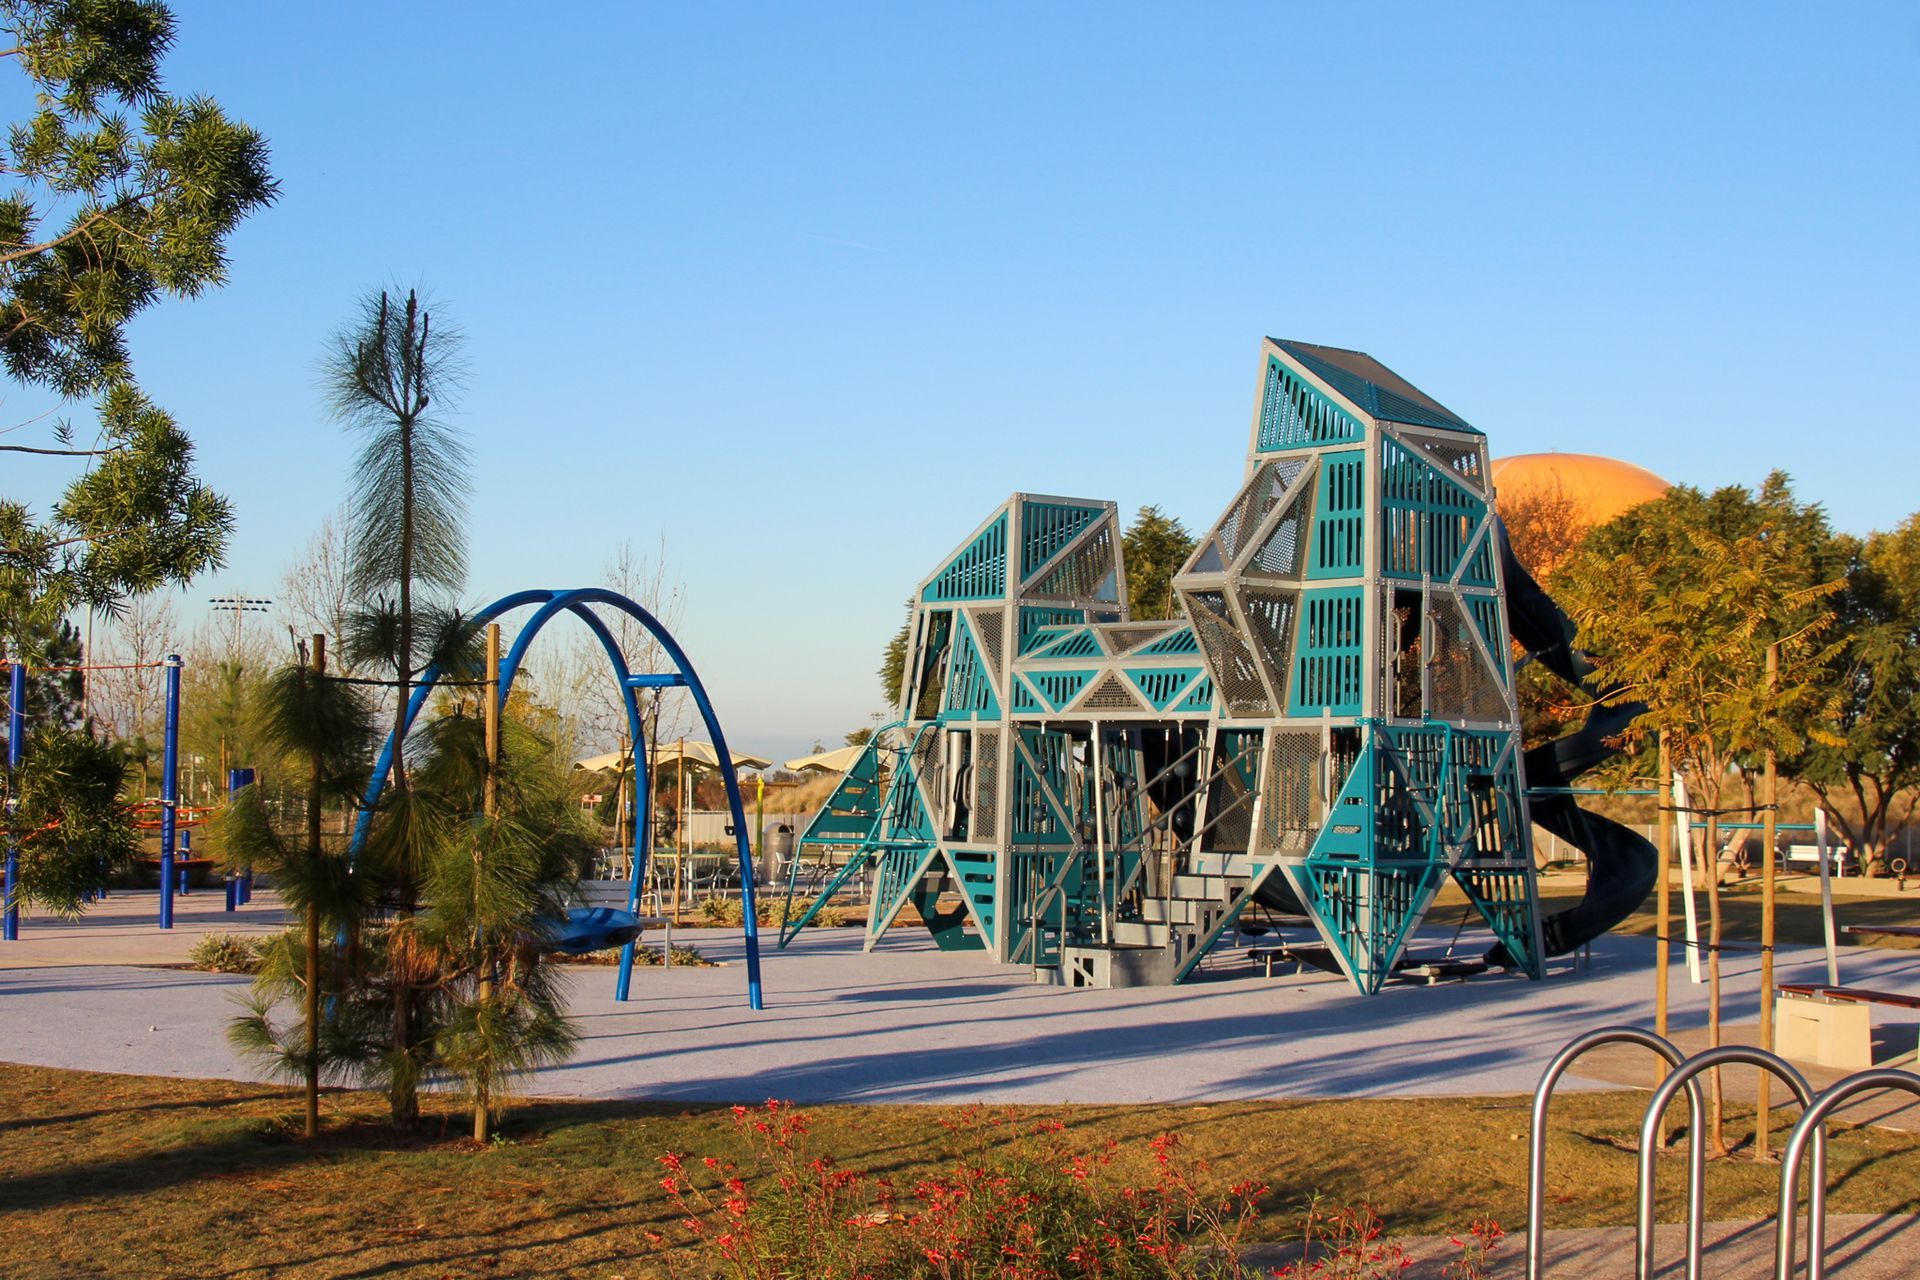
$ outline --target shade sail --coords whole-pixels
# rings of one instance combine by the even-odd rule
[[[851,768],[865,749],[863,745],[853,745],[784,762],[783,769],[794,772],[814,772],[840,774]]]
[[[689,767],[717,768],[720,759],[710,743],[698,741],[679,742],[672,741],[654,744],[652,757],[661,768],[677,766],[684,750],[684,760]],[[611,770],[623,767],[629,753],[616,751],[574,761],[573,768],[591,771]],[[770,759],[736,751],[731,753],[735,769],[764,769],[772,763]]]

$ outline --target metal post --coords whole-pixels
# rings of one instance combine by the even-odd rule
[[[1540,1280],[1544,1264],[1544,1237],[1546,1124],[1549,1102],[1560,1077],[1585,1053],[1607,1044],[1634,1043],[1650,1050],[1670,1069],[1681,1065],[1684,1054],[1667,1039],[1635,1027],[1618,1026],[1598,1029],[1572,1041],[1549,1063],[1535,1092],[1531,1112],[1526,1250],[1526,1280]],[[1689,1127],[1689,1175],[1688,1196],[1690,1205],[1698,1206],[1704,1199],[1704,1130],[1697,1122]],[[1689,1280],[1697,1280],[1704,1215],[1696,1211],[1690,1216],[1688,1230]],[[1685,1082],[1696,1118],[1705,1110],[1697,1079]]]
[[[1659,737],[1659,777],[1658,813],[1659,831],[1656,882],[1656,954],[1655,1031],[1664,1038],[1669,1032],[1671,938],[1671,904],[1670,869],[1672,848],[1673,798],[1669,748],[1666,732],[1662,730]],[[1664,1066],[1659,1073],[1664,1078]]]
[[[1827,1088],[1808,1107],[1793,1130],[1783,1155],[1776,1232],[1776,1280],[1793,1280],[1797,1197],[1800,1166],[1810,1142],[1814,1153],[1813,1179],[1809,1191],[1809,1234],[1807,1280],[1824,1280],[1824,1225],[1826,1184],[1824,1150],[1824,1121],[1841,1104],[1862,1093],[1896,1088],[1920,1097],[1920,1075],[1881,1067],[1856,1073]]]
[[[1815,810],[1815,829],[1823,918],[1826,965],[1829,985],[1841,985],[1837,955],[1837,934],[1833,903],[1828,851],[1829,847],[1827,816],[1823,807]]]
[[[1637,1181],[1636,1280],[1650,1280],[1654,1273],[1655,1221],[1655,1190],[1654,1169],[1658,1148],[1658,1137],[1665,1112],[1680,1089],[1694,1085],[1698,1075],[1724,1065],[1751,1065],[1772,1073],[1784,1081],[1804,1108],[1811,1107],[1814,1096],[1804,1077],[1792,1066],[1771,1053],[1740,1045],[1713,1047],[1686,1060],[1668,1076],[1651,1098],[1641,1126]],[[1693,1280],[1700,1275],[1700,1238],[1697,1227],[1704,1215],[1704,1145],[1690,1145],[1688,1195],[1688,1275]],[[1692,1113],[1689,1123],[1689,1134],[1703,1133],[1704,1120],[1697,1087],[1688,1090]],[[1810,1232],[1816,1241],[1824,1241],[1824,1202],[1815,1202],[1810,1213]],[[1825,1142],[1824,1135],[1815,1138],[1815,1182],[1824,1182],[1826,1166]]]
[[[10,666],[9,680],[10,696],[8,754],[7,761],[9,770],[17,775],[23,756],[25,727],[26,667],[17,660]],[[19,929],[19,856],[17,846],[9,842],[5,852],[4,879],[0,892],[4,894],[4,941],[17,941]]]
[[[162,779],[159,927],[164,930],[173,928],[173,905],[176,829],[176,811],[178,799],[179,728],[181,659],[176,653],[165,657],[165,718]]]
[[[1764,757],[1762,783],[1762,894],[1760,978],[1761,1000],[1759,1016],[1761,1047],[1771,1052],[1775,1050],[1774,1032],[1776,909],[1777,767],[1776,754],[1770,746]],[[1770,1073],[1761,1073],[1756,1104],[1756,1156],[1765,1161],[1769,1148],[1771,1122]],[[1770,697],[1777,686],[1779,649],[1777,642],[1766,649],[1766,686]]]
[[[1104,765],[1104,748],[1100,723],[1094,722],[1091,727],[1091,756],[1094,773],[1094,795],[1096,827],[1097,883],[1101,916],[1101,945],[1109,945],[1111,941],[1108,896],[1107,852],[1105,814]],[[1172,926],[1170,916],[1166,927],[1171,940]]]
[[[1683,777],[1677,770],[1673,775],[1673,791],[1678,820],[1677,827],[1681,869],[1682,899],[1687,931],[1687,958],[1690,980],[1695,986],[1703,982],[1697,908],[1694,893],[1694,870],[1692,853],[1690,804]]]

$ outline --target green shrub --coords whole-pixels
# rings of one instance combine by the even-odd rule
[[[251,975],[257,973],[261,966],[263,952],[272,939],[252,935],[206,934],[195,943],[189,954],[189,962],[195,968],[207,972]]]
[[[699,905],[698,918],[703,924],[719,927],[741,927],[745,921],[741,899],[716,896],[705,900]],[[783,894],[762,894],[756,901],[756,918],[762,930],[781,926],[786,899]],[[810,923],[810,927],[821,928],[840,927],[850,922],[850,913],[839,907],[830,905],[822,908]],[[793,918],[797,919],[806,909],[809,899],[796,898],[792,906]]]
[[[597,966],[610,966],[619,964],[620,948],[610,948],[578,955],[559,954],[552,957],[560,963]],[[707,959],[697,948],[674,946],[672,950],[672,967],[717,967],[717,962]],[[635,964],[643,966],[660,966],[662,962],[660,948],[643,944],[636,947]]]

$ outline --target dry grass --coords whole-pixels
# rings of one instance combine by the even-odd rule
[[[13,1280],[100,1276],[476,1277],[485,1276],[643,1277],[665,1272],[646,1231],[674,1233],[672,1216],[658,1187],[656,1157],[667,1149],[748,1160],[725,1108],[541,1102],[510,1114],[503,1142],[481,1149],[459,1138],[465,1118],[443,1107],[421,1131],[398,1135],[383,1124],[381,1100],[361,1093],[329,1094],[327,1133],[310,1145],[291,1136],[298,1103],[286,1090],[226,1082],[157,1080],[0,1065],[0,1193],[7,1208],[0,1272]],[[1227,1174],[1270,1181],[1275,1189],[1255,1234],[1276,1239],[1293,1233],[1302,1201],[1318,1192],[1332,1205],[1370,1202],[1398,1235],[1453,1231],[1484,1215],[1516,1229],[1522,1220],[1526,1110],[1524,1098],[1302,1101],[1204,1106],[1019,1108],[1022,1118],[1057,1117],[1089,1152],[1112,1140],[1122,1144],[1117,1176],[1144,1172],[1145,1140],[1169,1129]],[[1629,1222],[1634,1159],[1627,1149],[1645,1097],[1612,1092],[1569,1094],[1555,1104],[1551,1202],[1556,1227]],[[939,1168],[978,1139],[942,1127],[956,1109],[921,1107],[815,1107],[817,1149],[902,1182]],[[1833,1207],[1840,1212],[1920,1210],[1920,1137],[1869,1129],[1844,1132],[1833,1145]],[[1774,1190],[1772,1170],[1735,1160],[1712,1171],[1711,1214],[1718,1219],[1765,1216]]]

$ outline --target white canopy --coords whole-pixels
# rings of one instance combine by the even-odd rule
[[[689,767],[718,768],[719,757],[710,743],[699,741],[684,742],[684,760]],[[572,765],[576,769],[595,771],[611,770],[624,767],[628,757],[627,752],[613,752],[578,760]],[[651,757],[662,767],[681,762],[683,744],[677,741],[656,743]],[[770,765],[770,759],[736,751],[731,753],[732,761],[736,769],[764,769]]]
[[[865,749],[863,745],[852,745],[784,762],[783,769],[795,772],[818,772],[838,775],[844,773],[858,760]]]

